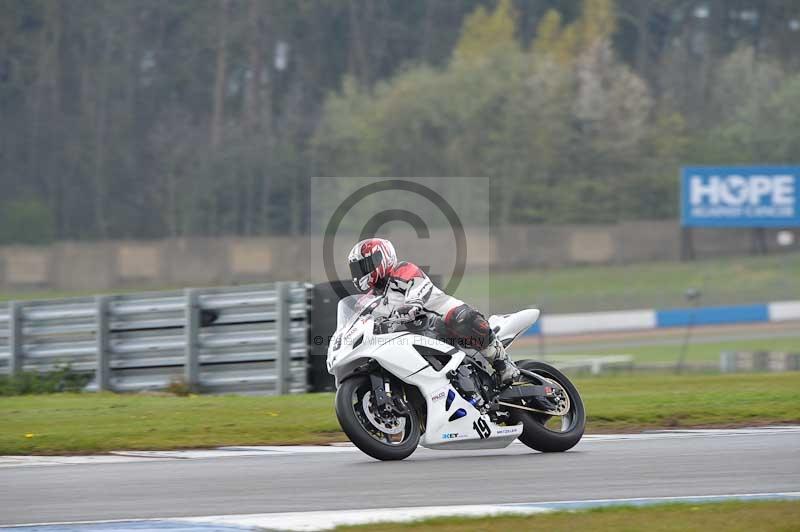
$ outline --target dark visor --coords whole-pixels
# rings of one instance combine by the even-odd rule
[[[351,274],[354,279],[362,277],[374,271],[382,262],[382,253],[380,250],[376,250],[373,254],[357,261],[349,263]]]

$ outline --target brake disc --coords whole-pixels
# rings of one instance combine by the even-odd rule
[[[362,407],[365,414],[370,423],[377,429],[386,434],[393,435],[402,433],[405,428],[406,419],[403,417],[400,418],[394,417],[394,424],[390,425],[386,421],[376,416],[374,403],[371,399],[371,391],[367,391],[362,398]]]

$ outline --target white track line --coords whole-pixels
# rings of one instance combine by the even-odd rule
[[[387,508],[351,510],[298,512],[231,515],[177,518],[35,523],[5,526],[0,528],[37,527],[49,527],[55,532],[74,529],[75,525],[87,525],[116,524],[113,528],[116,532],[137,531],[144,530],[143,523],[158,523],[163,530],[169,530],[168,525],[187,524],[202,526],[236,527],[248,530],[273,529],[295,531],[307,531],[328,530],[338,526],[371,524],[381,522],[406,522],[437,517],[483,517],[499,515],[524,515],[569,510],[577,510],[616,505],[632,505],[639,506],[668,503],[705,503],[730,501],[785,500],[800,500],[800,492],[781,492],[775,493],[737,494],[634,498],[564,501],[533,503]]]
[[[38,466],[54,466],[116,463],[133,462],[139,462],[147,459],[130,456],[118,455],[83,455],[81,456],[0,456],[0,468]]]
[[[137,462],[160,460],[197,459],[209,459],[254,456],[282,456],[304,454],[343,453],[355,453],[360,451],[350,443],[310,446],[234,446],[211,449],[164,451],[115,451],[107,455],[73,456],[0,456],[0,468],[30,466],[51,466]],[[776,426],[772,427],[731,429],[693,429],[654,431],[631,434],[591,434],[583,436],[581,444],[589,443],[690,438],[696,437],[759,436],[778,434],[793,434],[800,433],[800,426]],[[523,445],[516,440],[513,445]]]
[[[501,505],[472,505],[468,506],[446,506],[390,508],[357,510],[299,512],[225,516],[215,516],[199,518],[180,518],[173,521],[203,525],[211,524],[216,525],[243,527],[257,530],[264,529],[295,531],[312,531],[327,530],[346,525],[359,525],[383,522],[406,522],[441,517],[482,517],[502,515],[524,515],[550,512],[550,509],[533,507],[513,507]]]
[[[406,522],[437,517],[483,517],[499,515],[526,515],[572,509],[588,509],[594,507],[631,504],[642,505],[676,502],[692,502],[703,503],[736,500],[789,500],[800,499],[800,492],[785,493],[735,494],[709,496],[696,496],[662,497],[627,499],[613,499],[586,501],[564,501],[547,503],[477,505],[430,507],[385,508],[379,509],[280,513],[231,516],[216,516],[200,518],[181,518],[174,521],[202,524],[214,524],[259,529],[271,529],[295,531],[310,531],[327,530],[346,525],[359,525],[383,522]]]

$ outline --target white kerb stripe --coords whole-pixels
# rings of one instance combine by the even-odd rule
[[[564,314],[545,316],[542,320],[542,332],[546,335],[551,335],[631,330],[644,330],[656,328],[656,314],[654,310],[633,310],[629,311]]]
[[[340,526],[347,526],[389,522],[406,522],[439,517],[482,517],[502,515],[526,515],[554,511],[549,508],[495,505],[481,505],[426,507],[408,507],[373,509],[301,512],[243,515],[229,515],[204,517],[174,518],[169,521],[206,525],[213,524],[227,526],[235,526],[258,529],[270,529],[294,531],[307,531],[328,530]]]
[[[768,304],[769,321],[773,322],[782,321],[800,320],[800,301],[788,301],[784,302],[774,302]]]

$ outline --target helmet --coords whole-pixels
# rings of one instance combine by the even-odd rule
[[[351,250],[348,256],[348,261],[353,282],[358,289],[364,292],[379,285],[387,277],[397,264],[395,249],[391,242],[385,239],[372,238],[358,242]]]

